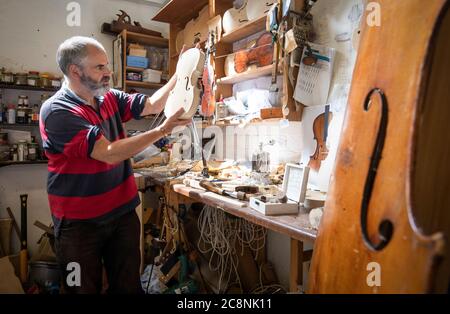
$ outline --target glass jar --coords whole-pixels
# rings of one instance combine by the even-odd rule
[[[38,148],[39,148],[37,143],[29,143],[28,146],[28,160],[33,161],[37,160],[38,152]]]
[[[44,88],[48,88],[51,87],[50,76],[49,74],[44,73],[40,75],[40,87]]]
[[[35,71],[30,71],[28,74],[27,83],[29,86],[33,86],[36,87],[40,85],[39,82],[39,72]]]
[[[26,122],[24,123],[31,124],[32,122],[32,117],[33,113],[32,112],[32,108],[29,106],[24,106],[25,114],[25,118]]]
[[[19,95],[18,98],[18,105],[21,105],[28,106],[29,102],[28,100],[28,96],[24,95]]]
[[[27,123],[26,120],[26,112],[23,105],[22,104],[18,104],[16,115],[16,123],[19,124],[23,124]]]
[[[61,78],[57,77],[53,78],[51,80],[51,86],[55,88],[60,88],[61,86]]]
[[[27,73],[16,73],[14,79],[15,86],[16,85],[27,85]]]
[[[12,72],[3,72],[2,79],[2,83],[7,84],[13,84],[14,82],[14,77]]]

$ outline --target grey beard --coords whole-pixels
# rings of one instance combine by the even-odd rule
[[[105,95],[110,89],[109,85],[105,87],[102,83],[98,83],[94,81],[87,76],[83,74],[80,78],[81,83],[96,97],[101,97]]]

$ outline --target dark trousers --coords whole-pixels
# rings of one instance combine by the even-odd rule
[[[62,279],[66,293],[82,293],[99,294],[102,289],[102,283],[103,265],[106,271],[108,282],[108,293],[143,293],[140,282],[140,252],[139,248],[140,232],[140,223],[136,213],[132,211],[105,223],[88,222],[78,221],[74,222],[62,221],[59,235],[55,240],[56,255],[63,274]],[[80,272],[81,286],[74,285],[75,268],[72,268],[74,262],[78,263]]]

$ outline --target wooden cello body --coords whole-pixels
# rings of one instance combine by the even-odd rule
[[[424,1],[418,0],[398,1],[380,0],[381,26],[369,26],[364,15],[359,50],[346,115],[324,212],[315,244],[309,280],[309,293],[413,293],[446,292],[449,287],[450,259],[450,125],[450,90],[448,86],[450,78],[450,21],[449,0]]]

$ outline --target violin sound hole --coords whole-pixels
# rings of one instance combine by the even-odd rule
[[[188,87],[189,83],[189,77],[184,78],[186,79],[186,85],[185,90],[188,91],[190,90],[189,85]]]
[[[378,229],[378,243],[373,243],[370,238],[368,231],[367,220],[369,206],[379,165],[384,147],[386,136],[388,121],[388,104],[387,99],[383,91],[378,88],[373,88],[368,94],[363,105],[363,108],[366,112],[370,110],[372,106],[372,96],[377,93],[381,101],[381,116],[375,143],[370,160],[370,164],[366,178],[361,206],[361,230],[365,244],[370,248],[378,251],[383,249],[390,241],[394,230],[393,223],[386,219],[381,222]]]

